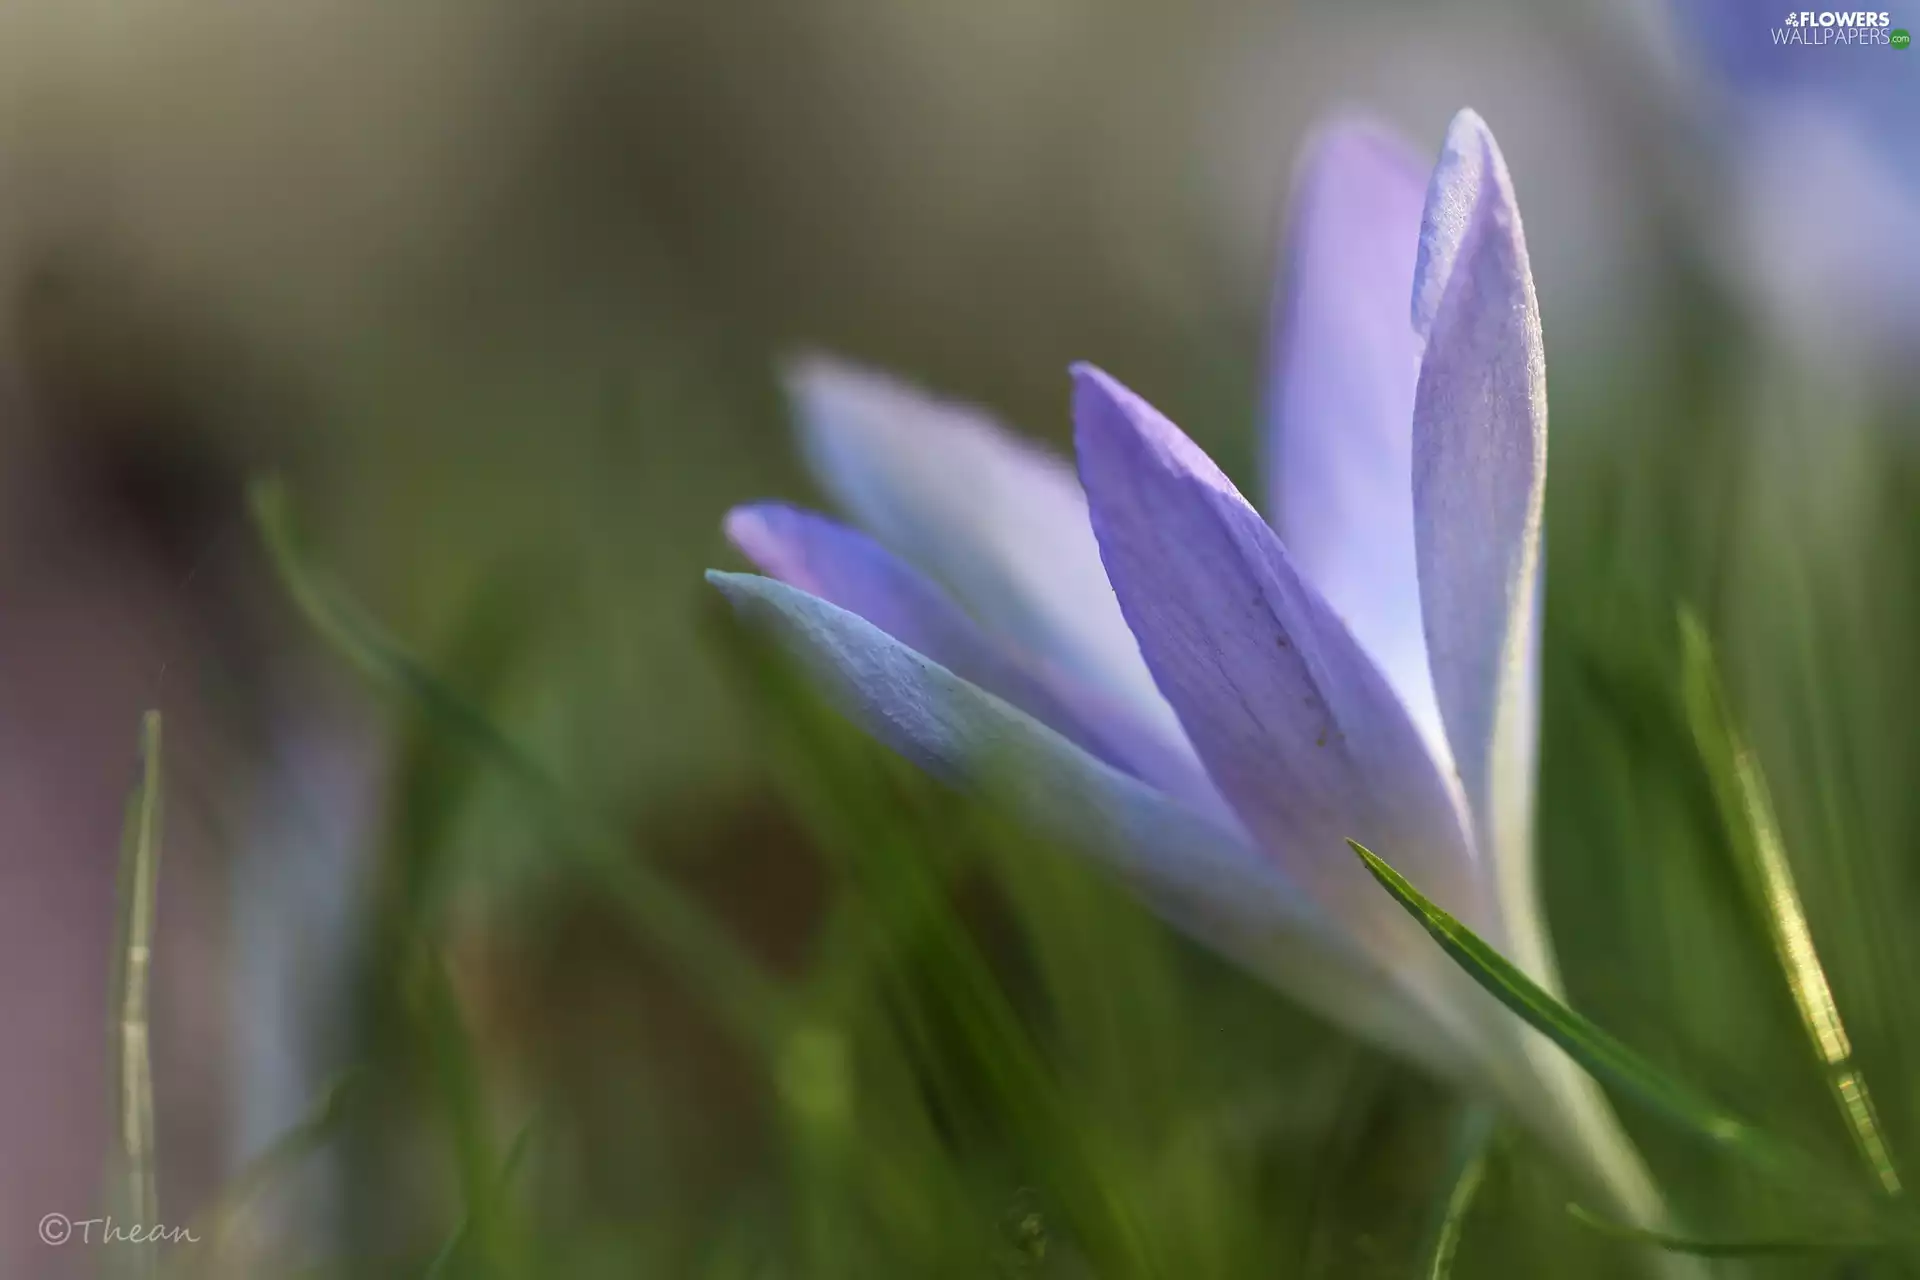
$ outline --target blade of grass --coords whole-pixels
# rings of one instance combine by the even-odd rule
[[[318,633],[377,687],[414,703],[514,781],[566,850],[599,877],[645,936],[669,955],[685,979],[709,996],[730,1027],[756,1044],[780,1041],[787,1021],[784,993],[763,969],[694,898],[633,856],[626,840],[589,815],[564,786],[481,711],[452,691],[344,593],[307,564],[301,551],[284,487],[275,480],[260,480],[249,490],[253,513],[281,581],[298,608]]]
[[[1685,1083],[1670,1076],[1596,1024],[1555,999],[1471,931],[1432,902],[1382,858],[1351,839],[1349,845],[1373,875],[1481,987],[1564,1050],[1582,1068],[1602,1082],[1617,1087],[1709,1142],[1742,1154],[1756,1164],[1777,1171],[1806,1168],[1805,1158]]]
[[[454,1261],[478,1235],[474,1215],[477,1208],[471,1199],[468,1209],[423,1273],[422,1280],[441,1280],[450,1274]],[[517,1133],[498,1169],[490,1174],[491,1185],[481,1199],[485,1201],[499,1200],[508,1193],[529,1148],[535,1125],[535,1120],[528,1120]]]
[[[113,984],[110,1038],[113,1053],[114,1105],[118,1143],[116,1198],[135,1225],[159,1225],[150,1044],[150,978],[161,837],[161,713],[149,710],[143,717],[141,728],[141,778],[129,800],[123,838],[119,878],[121,905]],[[135,1274],[145,1278],[157,1275],[158,1250],[150,1244],[134,1246]]]
[[[1705,629],[1691,613],[1681,613],[1683,697],[1688,723],[1722,818],[1732,858],[1755,912],[1760,915],[1809,1040],[1823,1067],[1830,1092],[1865,1167],[1884,1192],[1896,1196],[1903,1188],[1862,1071],[1854,1063],[1852,1045],[1817,951],[1760,766],[1735,724]]]
[[[437,1098],[448,1129],[463,1206],[462,1216],[454,1237],[471,1258],[473,1274],[494,1279],[522,1274],[524,1257],[506,1197],[506,1176],[491,1132],[481,1069],[441,958],[422,951],[416,954],[415,1015],[437,1085]],[[505,1165],[509,1174],[518,1157]],[[525,1140],[525,1129],[515,1147]]]
[[[1449,1174],[1448,1188],[1432,1234],[1432,1245],[1425,1255],[1429,1258],[1424,1280],[1449,1280],[1468,1219],[1485,1179],[1496,1128],[1495,1115],[1486,1107],[1472,1106],[1461,1117]]]
[[[894,958],[880,976],[894,992],[909,1044],[915,1044],[940,1086],[964,1096],[968,1080],[984,1084],[993,1109],[1061,1201],[1081,1241],[1104,1275],[1145,1277],[1159,1273],[1134,1214],[1114,1185],[1109,1161],[1102,1158],[1104,1137],[1082,1126],[1044,1052],[1012,1004],[988,960],[946,896],[950,887],[916,847],[891,842],[848,852],[867,864],[861,873],[892,916],[884,953]],[[948,1040],[939,1029],[948,1023],[958,1035]]]
[[[1132,1206],[1118,1190],[1099,1134],[1082,1123],[1049,1060],[951,900],[961,870],[977,866],[982,829],[971,801],[957,809],[951,796],[928,813],[914,813],[902,793],[924,800],[933,795],[924,778],[859,735],[848,735],[843,721],[779,655],[743,631],[732,636],[743,669],[760,687],[786,791],[823,850],[872,908],[874,973],[899,1021],[902,1043],[926,1066],[933,1089],[959,1109],[972,1089],[982,1089],[996,1117],[1060,1202],[1077,1238],[1103,1275],[1154,1276],[1161,1272]],[[862,786],[856,780],[873,775],[864,765],[879,769],[886,782]]]
[[[384,825],[375,900],[376,918],[393,941],[431,930],[433,912],[450,880],[457,878],[465,842],[460,837],[461,818],[472,810],[494,770],[490,761],[445,732],[436,714],[416,701],[402,702],[388,776],[389,812]],[[498,705],[524,676],[542,601],[518,580],[489,578],[457,614],[431,659],[436,678],[473,707],[484,709]]]

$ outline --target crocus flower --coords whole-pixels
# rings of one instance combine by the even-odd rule
[[[1658,1213],[1645,1173],[1598,1092],[1553,1049],[1470,984],[1354,860],[1346,836],[1373,847],[1547,986],[1555,981],[1530,856],[1547,407],[1539,315],[1510,177],[1492,137],[1476,114],[1461,112],[1432,171],[1398,141],[1354,123],[1325,131],[1302,171],[1269,394],[1270,525],[1181,430],[1104,371],[1077,366],[1073,401],[1078,473],[970,408],[937,401],[882,376],[812,359],[790,377],[811,468],[865,532],[780,504],[741,506],[726,518],[731,541],[769,576],[709,574],[745,617],[778,631],[862,724],[929,771],[964,781],[999,755],[1018,764],[995,775],[1034,819],[1113,861],[1165,915],[1343,1025],[1500,1099],[1612,1193],[1617,1207],[1645,1221]]]

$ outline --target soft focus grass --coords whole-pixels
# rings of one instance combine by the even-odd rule
[[[354,1075],[220,1209],[244,1217],[251,1192],[296,1160],[325,1156],[343,1194],[338,1216],[286,1258],[324,1276],[1125,1277],[1618,1276],[1645,1272],[1652,1250],[1567,1211],[1582,1195],[1524,1135],[1291,1005],[1162,925],[1077,853],[1036,840],[996,810],[990,782],[971,798],[931,783],[851,729],[701,592],[637,599],[618,574],[470,565],[466,603],[432,636],[397,639],[295,539],[285,498],[263,490],[262,511],[294,603],[387,710],[390,748],[375,878],[355,961]],[[1617,1103],[1695,1239],[1729,1246],[1712,1275],[1859,1277],[1909,1274],[1900,1257],[1788,1246],[1837,1238],[1830,1205],[1904,1206],[1862,1161],[1782,967],[1782,952],[1703,712],[1678,611],[1691,609],[1719,664],[1711,706],[1764,771],[1778,836],[1897,1179],[1920,1150],[1920,1049],[1907,997],[1919,975],[1914,643],[1920,560],[1911,429],[1894,405],[1828,418],[1818,370],[1795,369],[1682,277],[1674,342],[1650,377],[1556,389],[1539,835],[1546,893],[1572,1005],[1661,1070],[1836,1172],[1815,1187],[1759,1169],[1621,1096]],[[623,787],[621,739],[658,753],[711,727],[636,717],[608,727],[619,632],[594,617],[687,609],[699,613],[705,679],[722,682],[754,748],[744,776],[669,797]],[[170,1255],[182,1275],[221,1274],[216,1251]],[[227,1274],[278,1274],[275,1256],[231,1264]]]
[[[341,1138],[352,1171],[342,1265],[407,1274],[967,1275],[1236,1276],[1253,1274],[1402,1275],[1423,1268],[1448,1228],[1462,1264],[1617,1267],[1629,1251],[1576,1225],[1561,1207],[1574,1192],[1515,1134],[1462,1146],[1487,1128],[1479,1111],[1341,1036],[1167,930],[1079,856],[1038,842],[996,813],[990,781],[974,799],[935,786],[852,730],[717,610],[708,620],[713,647],[750,707],[765,759],[766,844],[740,851],[650,849],[620,837],[506,728],[521,639],[491,600],[435,661],[416,659],[303,560],[276,488],[257,503],[298,605],[393,704],[400,721],[384,869],[364,971],[369,1080]],[[720,921],[742,901],[789,918],[755,931]],[[714,888],[706,862],[742,858],[740,889]],[[599,947],[544,974],[552,953],[585,936]],[[1466,1162],[1485,1183],[1470,1202],[1454,1194]],[[765,934],[786,931],[796,941],[770,956]]]

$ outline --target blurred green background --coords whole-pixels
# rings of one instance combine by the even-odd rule
[[[1848,1145],[1736,867],[1682,708],[1677,608],[1703,618],[1773,794],[1817,943],[1898,1160],[1920,1153],[1920,1057],[1905,998],[1919,972],[1914,644],[1920,593],[1913,343],[1876,315],[1873,342],[1814,343],[1782,314],[1742,236],[1744,154],[1779,143],[1740,124],[1739,98],[1663,8],[1459,0],[1430,4],[772,1],[83,2],[0,11],[0,983],[0,1275],[91,1275],[130,1265],[127,1251],[41,1245],[32,1224],[107,1196],[115,852],[142,708],[165,711],[170,744],[152,1021],[161,1217],[222,1226],[217,1247],[164,1252],[180,1275],[1313,1277],[1423,1275],[1472,1110],[1173,935],[1094,870],[919,778],[839,724],[723,618],[699,571],[738,565],[717,532],[725,508],[756,496],[818,501],[798,467],[773,373],[783,355],[820,348],[893,370],[1063,445],[1069,360],[1094,359],[1151,398],[1245,483],[1253,478],[1266,315],[1293,156],[1316,119],[1360,107],[1431,148],[1462,104],[1490,121],[1514,170],[1545,317],[1553,427],[1541,843],[1545,887],[1572,1004],[1724,1102],[1849,1165]],[[1455,1267],[1463,1276],[1639,1274],[1652,1255],[1573,1222],[1562,1175],[1520,1135],[1498,1131]],[[288,602],[246,511],[249,476],[283,476],[309,555],[459,697],[453,705],[365,680]],[[1623,1102],[1621,1112],[1697,1233],[1722,1241],[1822,1234],[1806,1196],[1733,1167]],[[1900,1261],[1823,1253],[1710,1263],[1731,1275],[1901,1275]],[[308,1153],[256,1163],[332,1098]]]

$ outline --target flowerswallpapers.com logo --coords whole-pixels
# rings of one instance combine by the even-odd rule
[[[1837,47],[1854,48],[1866,46],[1878,46],[1906,49],[1911,42],[1906,30],[1892,29],[1890,13],[1885,11],[1872,12],[1796,11],[1787,13],[1783,26],[1772,28],[1773,44],[1782,46]]]

